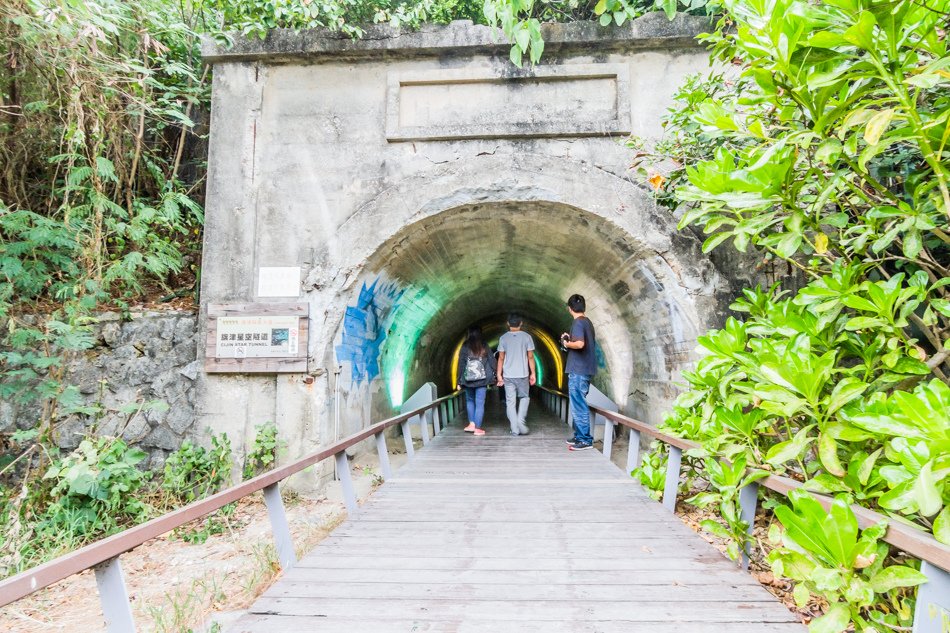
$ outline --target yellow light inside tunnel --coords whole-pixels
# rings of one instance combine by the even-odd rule
[[[542,343],[548,351],[554,362],[557,378],[556,380],[558,389],[563,389],[563,360],[558,346],[554,339],[545,331],[529,326],[524,328]],[[452,355],[451,371],[452,387],[454,388],[458,383],[458,376],[457,371],[460,352],[464,341],[459,341]],[[538,363],[537,368],[538,383],[540,384],[542,375],[540,363]]]
[[[452,355],[452,360],[450,372],[451,374],[451,389],[455,389],[458,384],[458,363],[461,349],[463,345],[464,341],[460,340],[456,346]]]
[[[548,351],[553,360],[555,365],[557,386],[559,390],[563,388],[563,378],[564,374],[563,359],[557,343],[547,332],[540,330],[534,330],[533,334],[538,338]]]

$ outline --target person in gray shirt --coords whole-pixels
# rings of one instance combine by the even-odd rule
[[[526,424],[526,419],[529,402],[529,386],[536,384],[535,362],[533,353],[535,348],[533,338],[526,332],[522,331],[523,320],[519,315],[511,314],[508,318],[509,331],[499,339],[497,374],[499,387],[504,387],[506,398],[506,410],[512,435],[527,435],[530,431]]]

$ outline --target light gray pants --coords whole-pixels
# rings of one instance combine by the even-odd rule
[[[529,378],[512,378],[504,377],[504,384],[506,403],[506,411],[512,433],[519,434],[527,434],[529,430],[525,423],[529,404]]]

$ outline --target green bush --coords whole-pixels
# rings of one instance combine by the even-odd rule
[[[274,422],[256,426],[257,432],[251,450],[246,456],[243,474],[244,479],[249,479],[275,466],[278,450],[282,445],[277,436],[277,428]]]
[[[147,455],[139,448],[127,446],[120,438],[84,439],[77,449],[62,457],[54,457],[41,478],[21,487],[20,494],[15,496],[12,489],[6,490],[0,503],[0,550],[4,555],[0,568],[7,574],[12,574],[148,519],[153,515],[153,507],[146,501],[149,495],[151,474],[139,467]]]
[[[655,148],[636,142],[638,165],[662,203],[678,211],[681,229],[706,233],[704,252],[730,245],[740,252],[754,251],[763,273],[771,270],[779,283],[769,289],[748,289],[732,307],[738,317],[698,338],[704,355],[694,371],[683,373],[689,386],[665,421],[666,430],[701,442],[710,490],[692,500],[713,505],[728,527],[718,531],[741,548],[746,534],[730,500],[744,478],[728,475],[726,463],[745,463],[753,471],[779,472],[805,483],[806,490],[842,495],[829,516],[802,492],[791,500],[766,499],[786,531],[770,557],[775,570],[799,581],[795,597],[801,602],[810,591],[828,600],[829,614],[813,623],[813,631],[871,630],[909,626],[915,573],[884,570],[900,568],[875,527],[857,538],[844,507],[850,501],[913,524],[950,544],[950,293],[950,82],[948,44],[941,30],[950,2],[839,0],[832,2],[723,0],[725,15],[716,31],[704,37],[719,65],[733,71],[687,82],[667,120],[667,135]],[[837,552],[834,558],[805,534],[834,523],[846,532],[821,533],[875,550],[877,568]],[[885,582],[888,575],[900,575],[904,584]]]
[[[230,441],[226,434],[211,435],[211,448],[207,449],[188,440],[184,441],[181,447],[170,455],[165,463],[163,480],[161,486],[165,494],[165,503],[167,507],[175,507],[199,500],[218,492],[230,483],[233,459]],[[236,504],[229,504],[217,512],[197,521],[195,525],[178,529],[174,533],[187,542],[202,543],[211,535],[223,532],[226,527],[227,516],[233,513]]]

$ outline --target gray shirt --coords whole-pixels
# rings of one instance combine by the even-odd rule
[[[498,351],[505,353],[502,378],[529,378],[529,368],[527,358],[527,354],[535,349],[533,338],[527,333],[523,331],[509,331],[499,339]]]

